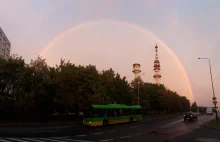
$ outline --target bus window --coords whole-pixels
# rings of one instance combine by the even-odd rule
[[[135,115],[135,110],[133,109],[131,109],[131,115]]]
[[[107,116],[106,109],[94,109],[93,113],[93,117],[106,117]]]
[[[107,116],[110,117],[112,116],[112,110],[111,109],[107,109]]]
[[[121,116],[120,109],[113,109],[112,112],[112,116]]]
[[[117,109],[113,110],[113,116],[117,116],[117,110],[115,110]]]
[[[130,111],[132,110],[129,109],[123,109],[122,111],[122,115],[125,116],[126,116],[130,115]]]

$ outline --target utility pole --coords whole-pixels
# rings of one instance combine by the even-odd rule
[[[139,75],[137,79],[138,92],[138,106],[139,104],[139,87],[140,77],[146,73],[143,73]]]
[[[200,59],[205,59],[209,61],[209,66],[210,72],[211,82],[212,86],[213,98],[212,98],[215,109],[216,119],[217,122],[218,120],[217,107],[216,106],[217,102],[217,98],[215,96],[214,88],[212,76],[212,73],[210,59],[208,58],[197,58]]]

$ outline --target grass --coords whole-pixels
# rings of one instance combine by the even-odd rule
[[[213,120],[209,122],[208,121],[207,125],[220,130],[220,120],[216,121],[217,120]]]

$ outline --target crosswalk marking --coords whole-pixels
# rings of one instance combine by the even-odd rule
[[[81,140],[69,139],[64,139],[64,140],[76,142],[93,142],[91,141]]]
[[[74,137],[68,136],[64,136],[66,137],[26,137],[18,138],[14,137],[0,138],[0,142],[93,142],[91,141],[80,139],[75,139]]]
[[[38,138],[38,139],[50,141],[58,142],[66,142],[68,141],[63,141],[63,138],[62,141],[61,140],[57,140],[45,138]]]
[[[0,142],[11,142],[6,140],[1,139],[0,138]]]
[[[5,138],[7,139],[20,142],[29,142],[27,141],[21,140],[13,138]]]
[[[45,142],[43,141],[30,138],[21,138],[29,141],[40,142]]]

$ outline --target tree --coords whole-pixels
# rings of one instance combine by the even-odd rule
[[[181,97],[176,93],[164,87],[164,85],[159,85],[143,82],[140,78],[129,83],[126,78],[121,76],[111,68],[107,70],[103,70],[100,74],[94,65],[89,65],[85,66],[79,65],[78,66],[62,59],[60,60],[60,64],[55,67],[51,67],[47,65],[46,60],[39,56],[36,60],[31,60],[31,64],[25,64],[23,57],[13,56],[8,59],[9,60],[0,59],[0,112],[2,115],[1,119],[10,120],[21,120],[28,121],[30,117],[33,120],[37,119],[41,121],[41,123],[47,123],[49,120],[48,116],[54,113],[54,111],[62,115],[66,115],[70,112],[74,112],[78,114],[80,108],[83,108],[92,104],[107,104],[114,103],[130,105],[136,105],[138,101],[137,96],[137,92],[138,88],[137,83],[139,83],[139,90],[140,104],[143,109],[143,113],[152,112],[159,112],[163,111],[170,112],[179,112],[181,107],[181,111],[188,111],[190,107],[190,101],[185,97]],[[192,105],[191,109],[195,109],[197,105]]]
[[[191,111],[193,112],[197,112],[198,111],[198,107],[196,102],[193,102],[191,106]]]
[[[112,69],[108,69],[110,70],[103,71],[101,75],[101,80],[103,87],[104,85],[105,91],[105,92],[110,101],[110,103],[129,104],[131,104],[131,88],[129,84],[126,80],[126,77],[121,78],[119,74],[114,72]]]
[[[181,110],[185,112],[189,111],[190,109],[190,101],[184,96],[180,96],[181,100]]]
[[[0,107],[0,111],[2,115],[6,119],[12,119],[16,118],[15,115],[16,108],[15,105],[14,105],[20,96],[21,95],[20,92],[22,92],[20,86],[20,80],[22,76],[22,73],[25,68],[24,67],[25,64],[23,59],[21,58],[23,57],[19,57],[15,56],[17,57],[11,57],[7,60],[1,59],[0,57],[0,103],[1,101]]]

